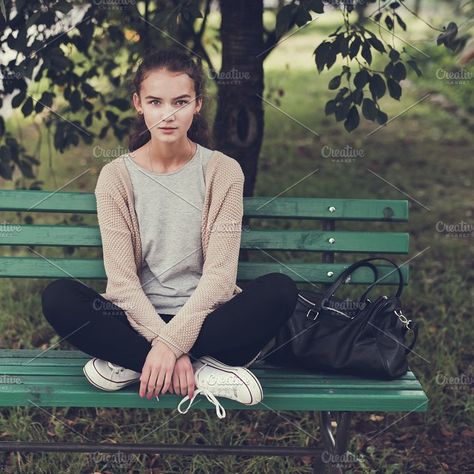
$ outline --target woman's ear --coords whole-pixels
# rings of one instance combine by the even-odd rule
[[[202,107],[202,102],[203,102],[201,97],[196,100],[196,105],[195,114],[198,114],[200,111]]]
[[[132,97],[133,103],[135,108],[139,114],[143,114],[143,108],[142,110],[140,99],[137,93],[135,92],[134,92]]]

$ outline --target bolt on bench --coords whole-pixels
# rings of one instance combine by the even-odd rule
[[[348,446],[351,412],[414,412],[427,410],[428,400],[418,380],[412,372],[394,381],[373,380],[350,376],[334,375],[277,367],[261,360],[250,367],[264,388],[264,400],[258,405],[246,406],[225,398],[220,399],[224,409],[319,412],[322,447],[174,445],[28,442],[0,442],[0,451],[38,451],[109,452],[262,456],[315,456],[315,472],[321,472],[321,452],[335,457],[345,455]],[[239,262],[238,281],[247,281],[269,272],[286,273],[298,283],[331,284],[350,263],[335,263],[335,253],[407,254],[409,246],[409,234],[402,232],[376,231],[347,231],[336,229],[336,222],[408,222],[408,202],[403,200],[244,197],[244,217],[256,220],[269,218],[322,221],[322,230],[243,230],[240,249],[268,251],[321,252],[322,263]],[[100,391],[88,383],[82,372],[82,367],[90,357],[78,351],[54,350],[18,350],[0,349],[0,374],[3,382],[0,392],[0,406],[65,407],[94,407],[176,409],[181,397],[170,393],[160,397],[160,401],[143,399],[138,396],[136,385],[114,393]],[[35,251],[32,257],[0,256],[0,278],[55,278],[106,279],[102,260],[98,258],[49,258]],[[101,247],[101,239],[98,225],[4,225],[0,230],[0,246]],[[66,192],[51,192],[31,190],[0,190],[0,211],[96,214],[96,203],[94,193]],[[350,284],[371,284],[373,276],[368,268],[360,268],[352,275]],[[397,275],[390,266],[377,265],[381,277],[386,276],[384,284],[397,284]],[[192,408],[215,409],[204,397],[199,397]],[[409,280],[409,266],[401,265],[405,283]],[[3,212],[3,223],[12,223]],[[327,466],[340,473],[340,466]],[[334,432],[332,420],[338,425]]]

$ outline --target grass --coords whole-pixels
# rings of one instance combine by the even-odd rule
[[[359,449],[362,456],[356,470],[362,472],[440,472],[444,463],[463,472],[467,466],[469,431],[474,424],[472,394],[466,387],[443,382],[446,377],[469,375],[472,368],[473,329],[468,318],[472,313],[472,236],[444,233],[437,231],[437,223],[472,222],[472,174],[468,157],[472,154],[473,134],[428,100],[413,108],[376,133],[368,135],[376,126],[366,122],[350,135],[323,112],[325,102],[334,95],[327,88],[327,80],[335,73],[316,74],[310,54],[322,36],[315,26],[281,44],[270,56],[266,68],[266,85],[285,90],[280,108],[316,133],[312,133],[274,108],[267,105],[265,113],[265,136],[260,158],[255,195],[273,196],[293,185],[284,195],[292,196],[408,199],[410,203],[410,222],[392,227],[411,233],[410,257],[429,248],[411,261],[411,282],[404,294],[406,312],[420,323],[420,339],[410,361],[430,399],[430,409],[426,415],[411,415],[400,420],[399,413],[372,417],[365,413],[354,420],[351,449]],[[229,412],[224,424],[214,417],[213,412],[195,411],[175,419],[172,411],[93,409],[46,409],[15,408],[0,410],[0,435],[2,439],[69,440],[84,441],[74,430],[91,440],[134,441],[160,427],[145,439],[151,443],[199,442],[208,443],[281,443],[304,446],[314,442],[306,433],[317,435],[316,415],[282,412],[283,418],[267,412]],[[20,456],[0,456],[0,464],[6,472],[51,472],[51,466],[59,472],[129,472],[132,468],[140,472],[239,472],[243,473],[312,472],[310,459],[216,457],[132,456],[103,458],[99,455],[69,454],[25,454]],[[46,348],[59,341],[41,315],[39,295],[47,280],[5,280],[1,282],[0,347],[17,348]],[[38,172],[45,189],[55,189],[87,169],[87,173],[63,190],[93,191],[98,173],[107,159],[95,156],[93,147],[82,146],[52,156],[53,178],[47,165],[47,146],[44,140],[39,153],[44,161]],[[383,105],[392,117],[403,111],[421,97],[427,83],[412,76],[413,87],[405,89],[400,103],[385,99]],[[344,163],[320,156],[323,145],[337,150],[347,146],[364,151],[364,157]],[[450,89],[442,82],[439,90],[462,107],[466,104],[465,97],[472,84]],[[429,72],[453,60],[444,55],[433,57],[426,65]],[[18,122],[26,144],[35,138],[35,128]],[[96,145],[112,150],[124,145],[109,137]],[[58,222],[58,216],[39,214],[34,222]],[[63,249],[44,249],[44,255],[61,255]],[[104,289],[104,282],[85,281],[97,290]],[[368,225],[348,224],[345,228],[363,231]],[[289,260],[297,254],[279,252],[278,258]],[[369,229],[388,229],[387,225],[371,224]],[[73,256],[90,255],[90,251],[79,249]],[[9,223],[26,216],[6,216]],[[317,168],[317,173],[299,181]]]

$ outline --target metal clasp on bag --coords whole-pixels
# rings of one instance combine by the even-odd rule
[[[413,321],[411,320],[410,320],[403,314],[401,310],[400,309],[398,313],[397,310],[394,310],[394,312],[407,329],[411,330],[410,323]]]
[[[318,312],[320,311],[316,311],[313,309],[309,309],[306,315],[306,318],[311,319],[314,321],[316,320],[320,313]],[[310,314],[313,313],[316,315],[312,318],[310,316]]]

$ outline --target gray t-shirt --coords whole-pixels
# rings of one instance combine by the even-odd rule
[[[143,265],[140,274],[140,280],[143,290],[159,314],[176,314],[193,292],[201,278],[203,263],[201,233],[202,210],[205,196],[205,168],[213,151],[198,144],[193,158],[177,171],[165,173],[157,173],[149,171],[136,164],[130,156],[126,155],[125,162],[130,175],[133,188],[136,215],[138,219],[142,249]]]

